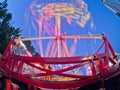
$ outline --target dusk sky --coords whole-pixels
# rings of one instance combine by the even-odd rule
[[[91,14],[92,15],[96,30],[95,33],[98,34],[102,34],[100,33],[105,32],[106,34],[106,36],[112,45],[114,49],[116,52],[120,52],[120,17],[119,17],[106,7],[103,5],[102,0],[86,0],[84,1],[88,4],[88,8]],[[13,17],[13,18],[11,22],[11,23],[13,26],[21,28],[23,31],[24,29],[25,21],[24,14],[25,16],[25,12],[29,6],[32,1],[33,0],[8,0],[8,8],[10,13],[12,13]]]

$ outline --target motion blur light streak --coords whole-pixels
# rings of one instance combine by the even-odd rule
[[[69,40],[65,39],[61,39],[61,36],[72,35],[87,34],[91,35],[95,30],[94,26],[94,22],[91,19],[91,15],[89,11],[88,10],[88,6],[85,2],[84,0],[75,0],[77,1],[71,0],[48,0],[50,1],[44,0],[36,0],[32,2],[29,9],[30,9],[30,13],[29,10],[25,13],[27,26],[28,27],[30,28],[26,28],[28,34],[31,34],[27,36],[34,36],[41,37],[41,39],[44,35],[45,37],[49,37],[53,36],[56,37],[56,40],[51,38],[50,40],[39,40],[39,48],[41,57],[61,57],[79,55],[78,53],[77,55],[77,50],[75,50],[78,46],[80,42],[80,39],[74,39],[76,38]],[[89,44],[88,47],[91,48],[93,47]],[[94,44],[93,40],[92,42],[91,40],[90,43]],[[52,50],[51,53],[49,48],[53,49]],[[30,23],[30,21],[32,26],[31,28]],[[76,40],[78,42],[73,42]],[[67,28],[68,26],[69,28],[69,29]],[[51,44],[52,42],[53,44],[53,45]],[[34,30],[36,31],[33,31]],[[72,33],[73,32],[75,33]]]

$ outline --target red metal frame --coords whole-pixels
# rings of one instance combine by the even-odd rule
[[[31,57],[14,55],[12,52],[12,48],[14,44],[14,40],[11,40],[3,56],[3,61],[0,62],[0,72],[11,80],[13,79],[17,79],[17,80],[25,83],[29,85],[28,86],[29,88],[32,84],[33,85],[35,90],[38,87],[44,88],[61,89],[65,89],[82,87],[98,81],[105,78],[110,76],[112,72],[113,70],[114,72],[115,67],[118,63],[115,52],[109,42],[105,36],[82,36],[81,38],[97,39],[101,39],[103,40],[103,44],[101,46],[95,54],[90,56],[86,56],[68,57],[60,57],[54,58],[50,57],[46,58],[38,57]],[[86,65],[84,64],[89,64],[91,68],[92,74],[93,75],[87,76],[75,75],[67,74],[63,73],[74,69]],[[67,77],[73,78],[77,78],[75,80],[69,81],[49,81],[39,80],[35,79],[36,77],[40,76],[48,76],[51,75],[55,75]],[[40,65],[43,64],[75,64],[74,66],[70,66],[70,67],[55,71],[50,70],[39,66],[37,66],[33,63],[36,63]],[[44,73],[32,74],[24,74],[22,73],[23,65],[26,64],[38,69],[41,71],[45,72]],[[99,53],[100,49],[104,46],[104,51],[103,53]],[[96,61],[96,66],[98,67],[98,71],[95,70],[95,66],[94,61]],[[110,66],[109,67],[109,63],[110,62],[114,65]],[[104,62],[101,61],[104,60]],[[35,77],[34,79],[32,77]],[[7,83],[9,82],[7,81],[6,81]],[[65,37],[68,38],[70,37]],[[17,72],[15,71],[18,70]],[[8,86],[7,88],[9,88]],[[101,37],[103,38],[100,38]]]

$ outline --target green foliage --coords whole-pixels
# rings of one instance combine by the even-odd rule
[[[12,14],[8,12],[7,7],[7,0],[6,0],[2,2],[0,2],[0,53],[3,54],[5,50],[11,39],[11,36],[17,37],[15,36],[20,36],[20,32],[21,32],[20,28],[16,28],[12,26],[11,26],[10,22],[12,18]]]

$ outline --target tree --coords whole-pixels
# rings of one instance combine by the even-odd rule
[[[3,54],[6,48],[10,41],[12,36],[16,37],[19,36],[20,36],[20,32],[21,32],[20,28],[16,28],[12,26],[10,22],[12,18],[12,14],[8,12],[7,8],[8,4],[7,5],[7,0],[6,0],[2,2],[0,2],[0,53]]]

